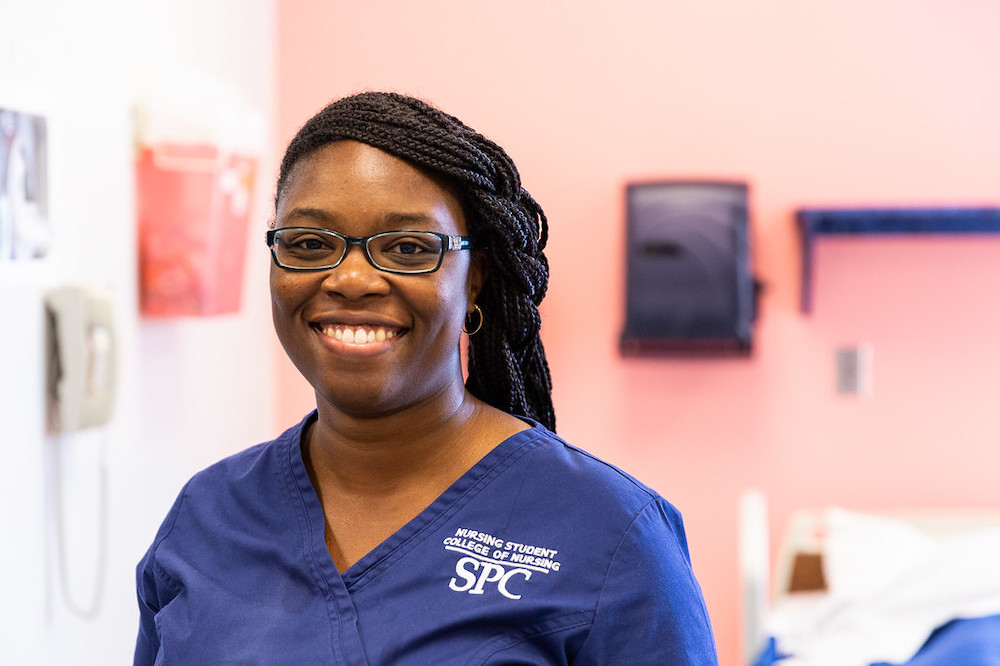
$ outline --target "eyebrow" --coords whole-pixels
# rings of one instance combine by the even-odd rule
[[[306,218],[329,224],[336,221],[336,216],[322,209],[307,207],[296,208],[288,212],[283,219],[302,218]]]
[[[400,212],[394,212],[386,215],[384,219],[386,223],[396,224],[403,223],[412,223],[435,224],[439,223],[438,219],[425,213],[415,212],[410,213]]]
[[[439,224],[439,220],[433,216],[422,212],[390,212],[383,216],[382,223],[387,229],[393,228],[400,224],[411,223],[430,225]],[[330,226],[335,226],[342,217],[323,209],[310,207],[301,207],[290,210],[283,220],[306,218]]]

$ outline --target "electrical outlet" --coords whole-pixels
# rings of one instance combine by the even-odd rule
[[[841,394],[865,396],[871,396],[873,392],[873,346],[869,343],[861,343],[853,345],[840,347],[836,351],[837,392]]]

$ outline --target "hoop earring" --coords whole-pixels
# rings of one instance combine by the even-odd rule
[[[484,322],[484,317],[482,311],[478,305],[474,305],[474,312],[477,312],[479,316],[479,320],[478,323],[473,330],[469,331],[465,325],[463,325],[462,331],[468,335],[471,336],[477,333],[481,329]]]

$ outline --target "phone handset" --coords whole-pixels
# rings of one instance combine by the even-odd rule
[[[66,286],[47,292],[45,298],[48,339],[48,424],[50,432],[67,432],[106,424],[110,419],[114,403],[116,383],[116,356],[112,301],[107,291],[96,287]]]

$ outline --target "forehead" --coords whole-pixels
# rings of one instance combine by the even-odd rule
[[[294,215],[296,210],[305,208],[326,210],[333,215],[357,216],[363,213],[372,215],[385,214],[426,215],[453,219],[464,227],[464,217],[460,203],[452,188],[441,178],[389,153],[360,142],[345,140],[327,144],[301,158],[292,169],[279,195],[277,217],[280,224],[284,216]]]

